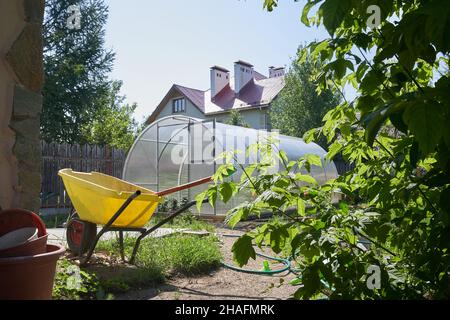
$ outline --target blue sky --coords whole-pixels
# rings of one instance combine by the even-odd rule
[[[135,119],[139,121],[152,112],[173,83],[200,89],[209,89],[209,68],[213,65],[219,65],[232,70],[234,61],[240,59],[253,63],[257,71],[267,74],[268,65],[289,66],[299,44],[325,38],[327,34],[323,28],[308,28],[300,22],[301,9],[304,1],[282,0],[277,9],[270,13],[262,9],[263,0],[142,0],[107,0],[110,10],[107,32],[107,46],[116,52],[116,60],[112,78],[124,81],[122,93],[126,95],[128,102],[138,102]]]

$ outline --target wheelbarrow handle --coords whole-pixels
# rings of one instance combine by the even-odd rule
[[[212,180],[212,176],[210,176],[201,179],[171,188],[155,193],[159,196],[163,196],[177,192],[183,190],[187,189],[200,185],[210,182]]]

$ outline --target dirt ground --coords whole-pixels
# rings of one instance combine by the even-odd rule
[[[223,299],[289,299],[298,288],[288,283],[296,276],[286,272],[270,276],[265,276],[239,272],[222,267],[208,275],[192,278],[188,277],[175,276],[167,280],[165,284],[158,287],[129,292],[122,295],[116,295],[115,299],[126,300],[131,299],[146,300],[150,299],[165,300],[200,300]],[[226,229],[218,229],[217,232],[222,243],[221,249],[227,263],[231,263],[232,254],[231,248],[236,238],[225,237],[223,234],[240,234],[240,231],[233,231]],[[262,270],[264,258],[257,257],[257,260],[252,260],[245,268]],[[270,269],[280,269],[283,265],[279,263],[270,263]]]

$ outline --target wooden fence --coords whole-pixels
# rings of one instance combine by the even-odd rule
[[[70,200],[66,193],[61,179],[58,175],[59,170],[65,168],[70,168],[76,171],[87,172],[95,171],[121,178],[126,155],[124,151],[105,146],[89,145],[76,145],[41,142],[42,152],[42,165],[41,169],[42,181],[41,197],[42,201],[42,207],[46,208],[53,207],[65,207],[70,206]]]

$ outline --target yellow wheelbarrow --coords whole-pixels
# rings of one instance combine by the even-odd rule
[[[124,253],[123,236],[123,231],[132,231],[141,233],[135,243],[129,262],[134,262],[141,240],[160,227],[195,205],[195,201],[189,202],[173,212],[167,217],[149,229],[144,227],[166,195],[207,183],[211,181],[211,176],[159,192],[155,192],[111,176],[95,172],[88,173],[76,172],[69,169],[63,169],[58,172],[61,177],[74,208],[74,212],[70,215],[66,227],[66,238],[70,250],[79,256],[80,264],[86,264],[91,257],[100,238],[105,232],[118,231],[121,257],[125,261]],[[101,229],[97,234],[97,225],[104,225]]]

